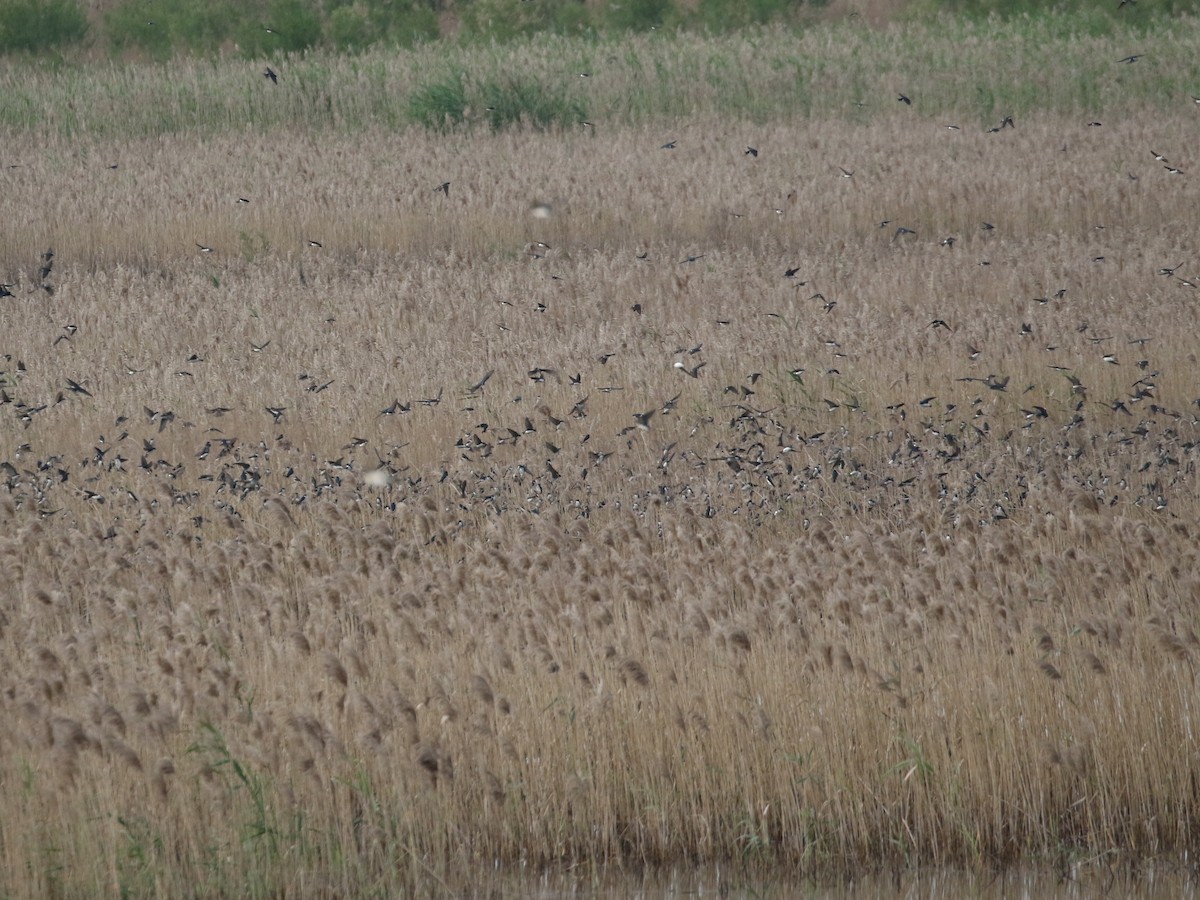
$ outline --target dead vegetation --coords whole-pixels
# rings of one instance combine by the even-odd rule
[[[1098,129],[1053,116],[981,133],[904,113],[862,125],[709,121],[548,135],[222,137],[48,146],[43,161],[6,175],[8,208],[39,211],[1,226],[4,266],[0,511],[0,774],[9,801],[0,829],[4,891],[43,895],[101,887],[137,893],[349,894],[371,883],[409,891],[466,883],[483,867],[714,864],[838,874],[888,866],[1131,865],[1187,850],[1197,829],[1197,695],[1196,260],[1188,233],[1194,192],[1150,153],[1185,154],[1190,108],[1171,120],[1134,116]]]

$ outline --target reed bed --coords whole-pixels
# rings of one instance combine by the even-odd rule
[[[1197,830],[1197,425],[1195,249],[1183,228],[1195,205],[1188,155],[1197,112],[1184,96],[1169,111],[1098,107],[1099,126],[1051,107],[993,133],[884,98],[879,111],[753,122],[720,113],[540,132],[291,129],[64,138],[49,131],[5,177],[9,216],[0,221],[1,299],[0,686],[0,890],[9,895],[467,893],[499,871],[653,871],[682,865],[825,879],[930,865],[981,872],[1028,865],[1107,876],[1186,858]]]
[[[349,56],[320,52],[253,58],[175,58],[161,64],[81,63],[36,66],[0,64],[0,126],[40,136],[37,141],[4,151],[13,163],[40,151],[46,137],[106,136],[115,139],[149,138],[179,132],[207,136],[237,133],[265,134],[283,128],[350,133],[401,129],[417,121],[440,125],[446,112],[470,124],[488,121],[488,97],[516,86],[562,100],[560,125],[576,127],[581,119],[603,126],[684,120],[709,115],[761,123],[800,118],[866,123],[897,107],[898,92],[916,99],[919,111],[976,129],[994,126],[1004,115],[1122,116],[1139,111],[1169,112],[1195,92],[1193,16],[1169,16],[1149,8],[1116,24],[1108,17],[1053,10],[1007,20],[943,17],[886,28],[870,27],[860,18],[802,28],[751,28],[724,35],[658,31],[584,39],[552,35],[501,43],[431,43],[400,52],[380,48]],[[429,88],[447,88],[461,81],[466,104],[455,110],[452,101],[422,99]],[[278,75],[276,85],[263,77],[268,66]],[[1131,54],[1140,55],[1135,65],[1117,62]]]

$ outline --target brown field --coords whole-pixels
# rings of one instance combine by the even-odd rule
[[[1035,113],[996,134],[935,119],[890,99],[866,120],[789,118],[754,124],[716,116],[534,133],[282,130],[122,139],[42,135],[2,177],[0,341],[0,785],[0,894],[323,895],[471,892],[484,872],[648,870],[692,865],[820,878],[925,865],[984,871],[1020,864],[1123,875],[1194,849],[1200,812],[1197,693],[1200,508],[1196,489],[1200,272],[1194,237],[1196,109],[1134,111],[1090,129],[1086,117]]]

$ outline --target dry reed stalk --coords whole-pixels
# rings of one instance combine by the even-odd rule
[[[204,882],[209,846],[295,893],[321,859],[343,858],[356,885],[420,869],[415,860],[562,862],[768,861],[834,871],[903,858],[970,866],[1121,845],[1153,854],[1186,848],[1196,811],[1192,789],[1196,566],[1191,293],[1158,269],[1190,253],[1172,222],[1187,214],[1188,195],[1151,181],[1112,183],[1146,141],[1180,135],[1149,113],[1131,116],[1111,141],[1075,141],[1070,177],[1041,152],[1075,123],[1042,115],[1003,136],[944,135],[928,121],[828,122],[816,146],[802,123],[771,123],[755,170],[729,152],[748,126],[716,120],[680,124],[685,154],[642,152],[655,129],[619,126],[594,138],[466,134],[456,147],[463,168],[493,162],[512,177],[464,186],[447,209],[426,191],[374,192],[361,179],[409,184],[404,161],[376,159],[344,135],[295,147],[268,137],[169,138],[130,149],[206,193],[182,209],[166,186],[100,182],[79,163],[59,221],[0,225],[0,278],[34,288],[27,270],[53,243],[58,287],[0,306],[5,361],[3,516],[4,606],[0,613],[0,749],[29,775],[4,831],[32,859],[42,840],[33,823],[60,823],[106,859],[117,849],[81,809],[124,816],[154,796],[169,889]],[[222,201],[241,190],[232,152],[254,167],[272,163],[272,193],[250,217]],[[13,204],[33,204],[53,174],[47,157],[11,187]],[[530,221],[521,212],[533,193],[573,198],[559,218]],[[25,865],[5,865],[4,890],[49,887]],[[444,142],[412,136],[431,173],[451,163]],[[828,173],[830,155],[856,155],[852,190]],[[878,229],[886,217],[920,226],[913,242]],[[263,236],[254,253],[233,249],[241,232]],[[546,163],[536,182],[519,163],[536,154]],[[534,239],[556,251],[536,260],[521,252]],[[198,231],[221,250],[192,257]],[[113,146],[83,137],[81,160]],[[300,245],[320,225],[323,248]]]

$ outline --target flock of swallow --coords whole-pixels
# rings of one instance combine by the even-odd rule
[[[707,518],[730,515],[759,524],[790,512],[900,512],[922,494],[935,494],[948,514],[992,523],[1006,519],[1060,468],[1108,499],[1163,512],[1175,487],[1189,484],[1200,446],[1196,414],[1158,405],[1158,370],[1148,357],[1132,363],[1138,376],[1126,394],[1098,400],[1072,369],[1056,366],[1066,400],[1034,402],[1005,375],[963,375],[958,382],[979,387],[976,396],[944,403],[935,396],[899,400],[873,410],[854,397],[815,394],[800,366],[774,376],[757,371],[722,387],[709,413],[680,413],[686,386],[707,377],[704,344],[675,348],[672,369],[684,382],[667,400],[629,413],[629,424],[612,430],[591,428],[593,397],[624,390],[600,383],[620,355],[604,352],[574,374],[535,364],[521,380],[545,389],[530,406],[521,395],[505,397],[499,408],[516,410],[508,421],[478,420],[485,392],[516,388],[510,377],[500,388],[491,369],[458,391],[454,422],[463,423],[437,471],[416,472],[401,463],[406,445],[350,436],[338,457],[319,460],[286,437],[287,405],[263,405],[264,426],[253,426],[253,411],[213,405],[191,418],[149,407],[119,415],[83,456],[46,452],[37,446],[38,422],[49,408],[95,399],[87,385],[69,377],[54,398],[35,403],[25,398],[26,363],[5,356],[0,373],[0,409],[8,409],[27,436],[0,465],[0,482],[17,503],[47,517],[78,506],[70,497],[115,516],[105,536],[112,538],[156,508],[186,510],[198,540],[214,522],[240,522],[246,504],[284,503],[295,510],[347,497],[393,512],[407,499],[434,493],[466,514],[565,508],[587,518],[607,507],[645,512],[660,503],[688,505]],[[441,388],[432,396],[393,400],[373,414],[377,424],[409,415],[420,432],[438,434],[436,418],[454,405]],[[169,457],[159,448],[168,429],[195,436],[191,455]],[[765,407],[756,401],[765,384],[779,397],[779,376],[792,386],[796,402]],[[336,380],[299,373],[302,395],[322,395]],[[225,431],[232,414],[257,436],[245,441]],[[935,318],[928,328],[949,333],[954,326]],[[251,355],[270,353],[269,341],[251,346]],[[1143,353],[1150,339],[1137,338],[1127,344]],[[58,339],[72,341],[79,329],[71,324]],[[1117,352],[1105,352],[1103,362],[1120,367]],[[1107,346],[1113,338],[1088,335],[1086,341]],[[41,275],[49,277],[53,253],[47,253]],[[979,360],[981,349],[968,345],[968,361]],[[186,364],[194,369],[206,361],[194,353]],[[1017,443],[1037,452],[1004,453]],[[1035,324],[1022,322],[1021,334],[1034,334]],[[1162,267],[1159,274],[1174,278],[1175,265]],[[1021,425],[1013,425],[1013,406],[1019,407]],[[1006,406],[992,401],[1016,394]]]
[[[710,518],[725,514],[760,523],[801,509],[806,516],[842,509],[858,513],[904,510],[924,491],[952,515],[992,523],[1006,519],[1059,469],[1107,499],[1165,512],[1174,487],[1189,481],[1199,448],[1196,413],[1158,404],[1159,370],[1148,354],[1134,363],[1137,377],[1123,394],[1098,399],[1072,367],[1052,365],[1064,388],[1042,393],[1066,400],[1033,402],[1034,384],[1018,391],[1010,375],[965,374],[957,382],[979,386],[976,395],[939,403],[937,396],[901,399],[870,410],[863,399],[841,394],[834,401],[806,382],[800,365],[777,373],[753,372],[679,411],[687,389],[713,372],[702,344],[675,348],[672,370],[684,386],[663,402],[629,411],[626,425],[591,428],[593,397],[624,390],[598,377],[618,354],[603,352],[573,374],[540,364],[529,365],[524,380],[545,389],[530,405],[509,378],[501,388],[492,369],[462,387],[439,468],[419,473],[402,464],[404,444],[352,436],[338,457],[316,460],[284,434],[289,406],[272,402],[261,406],[262,426],[253,425],[253,410],[207,405],[202,417],[146,407],[121,413],[83,456],[51,452],[37,445],[38,425],[47,411],[64,403],[95,400],[86,379],[66,378],[54,397],[33,398],[25,390],[29,371],[24,360],[0,357],[0,407],[26,436],[0,464],[0,485],[21,504],[49,517],[83,504],[128,512],[121,521],[137,521],[158,506],[185,510],[198,538],[213,520],[239,521],[246,503],[283,502],[294,509],[347,495],[392,512],[409,496],[439,493],[464,513],[565,508],[587,517],[607,507],[646,512],[658,503],[685,503]],[[422,417],[421,432],[439,434],[433,419],[452,407],[443,388],[431,396],[392,400],[372,415],[378,426],[395,417]],[[480,401],[487,391],[513,391],[498,408],[516,410],[510,419],[479,421]],[[163,454],[160,437],[170,428],[197,436],[190,458]],[[31,290],[54,294],[54,249],[42,254]],[[298,397],[314,397],[333,388],[337,380],[300,373]],[[1084,334],[1082,340],[1104,347],[1103,362],[1121,366],[1112,337]],[[1189,289],[1197,283],[1177,275],[1182,263],[1161,266],[1156,273]],[[257,433],[244,441],[224,430],[236,411],[237,426]],[[791,396],[793,401],[762,405],[757,394],[766,383],[773,398]],[[549,245],[537,240],[526,249],[532,259],[544,259]],[[75,340],[79,327],[68,323],[53,345]],[[800,266],[787,266],[780,276],[802,286]],[[829,341],[836,362],[823,375],[836,378],[841,345]],[[927,327],[950,334],[954,326],[938,317]],[[1064,300],[1066,288],[1037,300],[1040,305]],[[892,241],[916,235],[916,229],[897,226]],[[1184,174],[1157,151],[1151,154],[1173,174]],[[1018,335],[1033,336],[1040,326],[1021,321]],[[1133,338],[1127,344],[1141,355],[1150,339]],[[707,255],[691,252],[674,264],[691,265]],[[269,354],[270,340],[250,346],[251,354]],[[449,199],[452,184],[445,180],[432,189]],[[967,362],[976,363],[983,350],[968,344]],[[838,304],[815,292],[826,315]],[[1017,127],[1008,115],[992,131]],[[267,67],[263,77],[278,85],[279,74]],[[12,284],[4,284],[0,298],[13,299]],[[1016,442],[1031,452],[1005,453]],[[840,178],[854,178],[854,171],[839,167]],[[746,147],[745,156],[758,158],[759,148]],[[194,353],[186,366],[205,363]],[[120,533],[115,520],[106,537]],[[202,254],[215,248],[196,242]],[[611,401],[602,420],[611,422]]]
[[[976,518],[982,525],[1005,519],[1063,471],[1113,504],[1123,502],[1163,512],[1174,489],[1189,486],[1200,449],[1195,416],[1155,403],[1155,372],[1150,370],[1129,395],[1102,402],[1088,401],[1089,389],[1074,374],[1064,372],[1071,401],[1064,410],[1026,401],[1021,406],[1022,425],[1001,431],[991,424],[1001,417],[987,395],[1010,391],[1011,377],[963,377],[982,386],[983,393],[960,404],[939,402],[933,396],[889,404],[873,416],[853,401],[822,398],[810,409],[761,408],[754,403],[758,372],[723,390],[734,397],[723,416],[680,417],[681,391],[652,408],[631,413],[631,424],[605,436],[590,430],[588,393],[557,413],[546,403],[506,424],[477,421],[454,441],[439,472],[415,472],[400,463],[405,444],[393,444],[380,456],[363,437],[350,437],[338,457],[317,460],[280,430],[269,438],[240,439],[219,426],[230,408],[207,408],[210,427],[149,407],[113,420],[114,433],[98,435],[86,453],[73,455],[36,450],[34,420],[46,405],[31,408],[4,390],[3,401],[34,434],[0,464],[0,482],[15,501],[46,518],[77,507],[77,500],[116,516],[105,537],[117,537],[122,522],[139,524],[156,508],[186,511],[198,539],[213,522],[242,520],[245,504],[284,503],[295,510],[353,498],[393,512],[404,501],[433,494],[467,514],[566,509],[587,518],[608,506],[645,513],[658,503],[687,505],[707,518],[729,515],[757,524],[788,514],[900,513],[922,495],[935,494],[948,516]],[[392,402],[378,416],[429,415],[443,400],[438,396],[408,403]],[[158,446],[168,428],[194,435],[195,452],[169,457]],[[282,425],[285,408],[264,407],[272,426]],[[704,362],[679,364],[685,377],[698,378]],[[82,399],[93,394],[69,378],[66,391]],[[1004,449],[1018,444],[1038,452],[1006,453]],[[1093,406],[1112,413],[1095,417]],[[528,377],[552,377],[546,369]]]

